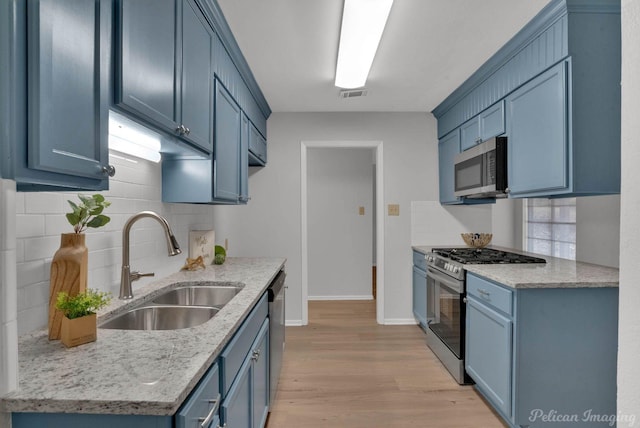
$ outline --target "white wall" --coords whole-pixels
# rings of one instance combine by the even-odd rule
[[[308,192],[308,295],[310,300],[372,299],[372,265],[371,254],[373,229],[373,192],[372,149],[309,148],[307,154]],[[359,215],[359,207],[364,207],[364,215]]]
[[[385,204],[396,203],[400,205],[400,217],[385,217],[385,270],[385,322],[413,322],[411,307],[411,200],[437,200],[437,147],[435,121],[428,113],[273,113],[268,122],[269,142],[268,167],[254,171],[249,183],[252,199],[247,207],[215,207],[215,226],[217,239],[230,238],[230,255],[286,256],[288,278],[287,319],[290,324],[302,321],[301,292],[301,211],[300,165],[301,141],[382,141],[384,157],[384,184]]]
[[[115,299],[118,295],[122,252],[122,229],[126,221],[131,215],[144,210],[153,210],[166,217],[183,251],[182,255],[168,258],[166,241],[161,226],[153,219],[142,219],[133,226],[131,238],[131,268],[143,272],[155,272],[157,277],[165,276],[180,269],[188,253],[188,230],[213,228],[212,207],[202,205],[165,204],[161,202],[161,165],[141,160],[136,164],[112,157],[109,162],[116,166],[116,176],[110,180],[110,190],[102,193],[112,204],[103,212],[112,219],[105,227],[86,231],[86,244],[89,250],[89,270],[88,287],[113,292]],[[17,193],[15,203],[16,247],[18,299],[18,331],[22,333],[45,327],[48,319],[50,261],[60,244],[60,234],[72,232],[72,227],[63,215],[70,210],[67,200],[77,201],[77,193],[60,193],[36,192],[32,193]],[[136,287],[154,279],[143,278],[133,284],[134,295]]]
[[[605,196],[581,197],[576,199],[576,260],[614,267],[619,267],[620,245],[620,195],[609,195]]]
[[[622,0],[622,175],[620,245],[619,336],[618,363],[618,414],[635,414],[637,424],[640,419],[640,372],[638,368],[638,356],[640,352],[640,295],[640,264],[637,256],[640,252],[640,192],[637,185],[640,180],[640,120],[640,81],[638,77],[640,69],[640,4],[637,0]],[[618,427],[631,427],[630,423],[619,422]]]
[[[15,181],[0,179],[0,396],[17,388],[18,380],[17,351],[17,308],[16,271],[15,210],[15,200],[16,188]],[[0,427],[5,426],[2,419],[7,417],[0,414]]]

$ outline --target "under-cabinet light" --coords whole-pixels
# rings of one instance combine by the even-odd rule
[[[109,117],[109,149],[154,162],[160,162],[161,158],[160,150],[161,146],[160,137],[156,134],[114,112],[110,112]]]
[[[359,88],[364,86],[367,78],[389,15],[394,0],[345,0],[343,12],[335,82],[335,86],[347,89]]]

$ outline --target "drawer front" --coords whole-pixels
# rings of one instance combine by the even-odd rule
[[[219,412],[219,408],[221,399],[220,391],[219,368],[215,363],[208,371],[175,416],[176,428],[200,428],[202,422],[206,419],[213,420]]]
[[[221,392],[224,399],[230,387],[253,343],[259,331],[262,324],[267,317],[268,311],[267,293],[266,292],[254,308],[235,335],[231,342],[227,346],[220,356],[219,362],[221,370]]]
[[[480,301],[493,307],[509,315],[513,315],[513,292],[494,283],[470,273],[467,276],[467,294],[475,297]]]
[[[427,268],[427,267],[425,255],[417,251],[413,251],[413,265],[426,272]]]

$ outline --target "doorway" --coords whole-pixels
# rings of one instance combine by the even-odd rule
[[[351,225],[345,227],[361,228],[364,223],[369,225],[368,236],[369,242],[363,254],[357,254],[368,263],[367,271],[362,273],[365,278],[369,278],[366,291],[361,287],[354,292],[329,291],[329,298],[356,299],[371,296],[371,265],[373,260],[377,268],[373,270],[375,276],[373,280],[376,285],[376,319],[379,325],[384,323],[384,253],[383,180],[383,170],[382,141],[318,141],[306,142],[302,141],[301,146],[301,212],[302,224],[301,231],[302,241],[301,245],[302,265],[302,325],[308,324],[308,303],[310,292],[310,273],[309,256],[314,257],[314,262],[323,249],[329,248],[326,242],[320,244],[320,248],[314,247],[310,249],[309,243],[310,223],[312,227],[317,221],[315,214],[315,208],[309,205],[309,180],[318,174],[318,170],[309,167],[309,160],[316,154],[326,152],[318,149],[348,149],[341,153],[345,158],[352,154],[355,149],[369,149],[355,151],[369,158],[369,186],[373,185],[373,190],[369,188],[372,193],[369,203],[373,209],[371,213],[367,213],[368,208],[356,200],[347,209],[355,210],[356,216],[351,216]],[[371,214],[368,223],[360,221],[363,207],[365,211],[364,215]],[[372,254],[373,241],[375,244],[375,254]],[[312,297],[316,292],[312,285]],[[349,233],[347,228],[341,233]],[[331,189],[325,189],[324,192],[331,192]],[[329,211],[332,207],[323,207]],[[332,180],[327,180],[330,185]],[[336,271],[341,270],[336,266]],[[310,214],[310,208],[314,211]]]

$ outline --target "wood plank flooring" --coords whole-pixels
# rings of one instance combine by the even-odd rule
[[[286,347],[278,393],[267,424],[267,428],[307,428],[322,427],[355,428],[393,427],[446,428],[502,428],[506,426],[475,391],[469,386],[459,386],[425,344],[424,333],[416,326],[379,326],[375,320],[375,301],[314,301],[309,303],[309,325],[304,327],[287,327],[286,332]]]

